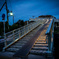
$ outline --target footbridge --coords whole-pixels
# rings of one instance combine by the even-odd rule
[[[4,46],[1,52],[0,51],[0,56],[2,56],[6,58],[10,58],[21,59],[31,59],[34,54],[35,59],[37,56],[42,56],[44,58],[48,57],[52,57],[53,45],[53,41],[54,37],[53,39],[54,34],[53,36],[54,30],[54,19],[45,19],[43,20],[39,20],[35,22],[29,24],[17,29],[15,29],[12,31],[5,34],[4,45]],[[45,56],[47,57],[44,57]]]

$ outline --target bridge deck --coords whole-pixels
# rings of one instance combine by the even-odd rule
[[[45,33],[47,29],[45,30],[46,27],[48,27],[50,22],[48,23],[43,26],[41,26],[43,27],[39,29],[31,39],[30,37],[30,39],[21,49],[17,52],[15,52],[17,53],[13,56],[20,57],[28,55],[29,52],[35,42],[38,38],[40,36],[44,38],[45,40],[46,36],[43,36]],[[45,47],[42,48],[43,50],[44,48]],[[38,42],[37,41],[37,43],[38,43]],[[38,48],[39,48],[39,47],[38,46]],[[47,48],[45,48],[45,49],[46,49]]]
[[[48,26],[50,25],[48,23],[44,25],[40,28],[40,26],[33,30],[32,32],[29,33],[30,33],[16,43],[12,45],[10,48],[7,49],[5,52],[4,51],[2,55],[4,54],[5,55],[7,53],[7,55],[6,56],[12,57],[15,56],[15,57],[22,57],[22,56],[25,56],[28,55],[29,52],[35,42],[37,39],[41,35],[41,39],[44,36],[40,34],[44,34],[44,32],[42,32],[43,30],[46,31],[46,30],[43,29],[47,29]],[[45,39],[45,36],[44,39]],[[50,22],[49,22],[50,23]],[[40,29],[39,28],[40,28]],[[39,41],[40,41],[40,40]]]

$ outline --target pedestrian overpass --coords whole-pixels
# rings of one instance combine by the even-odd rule
[[[17,59],[16,57],[23,58],[27,58],[28,59],[28,56],[32,54],[33,55],[39,55],[43,56],[52,57],[53,44],[53,40],[54,26],[54,19],[50,20],[49,18],[48,20],[46,19],[44,20],[39,20],[35,22],[28,24],[20,28],[14,30],[5,34],[5,36],[4,45],[5,45],[2,51],[1,53],[0,51],[0,55],[3,56],[5,56],[10,58],[14,58],[15,57]]]

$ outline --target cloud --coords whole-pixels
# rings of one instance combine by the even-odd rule
[[[16,21],[20,18],[21,19],[27,20],[33,16],[34,14],[34,16],[47,15],[47,14],[56,16],[57,18],[59,15],[59,0],[9,0],[11,1],[8,0],[8,9],[11,11],[12,10],[14,14],[15,18],[15,22]],[[0,8],[4,2],[4,0],[0,0]],[[3,13],[1,12],[0,12],[1,15]],[[2,9],[5,10],[5,8]],[[6,12],[5,11],[5,13],[6,13]],[[11,20],[11,22],[12,22],[12,21]]]

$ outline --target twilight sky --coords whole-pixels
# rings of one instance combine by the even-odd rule
[[[8,4],[8,8],[11,12],[11,9],[13,11],[15,20],[14,20],[16,23],[19,19],[28,20],[30,20],[28,19],[33,17],[31,16],[39,17],[37,16],[44,15],[52,15],[56,17],[57,18],[59,18],[59,0],[7,0]],[[2,20],[1,16],[4,12],[6,15],[5,5],[4,7],[0,13],[0,23]],[[13,20],[12,16],[10,16],[9,19],[9,24],[13,24]],[[5,0],[0,0],[0,9],[3,4]]]

